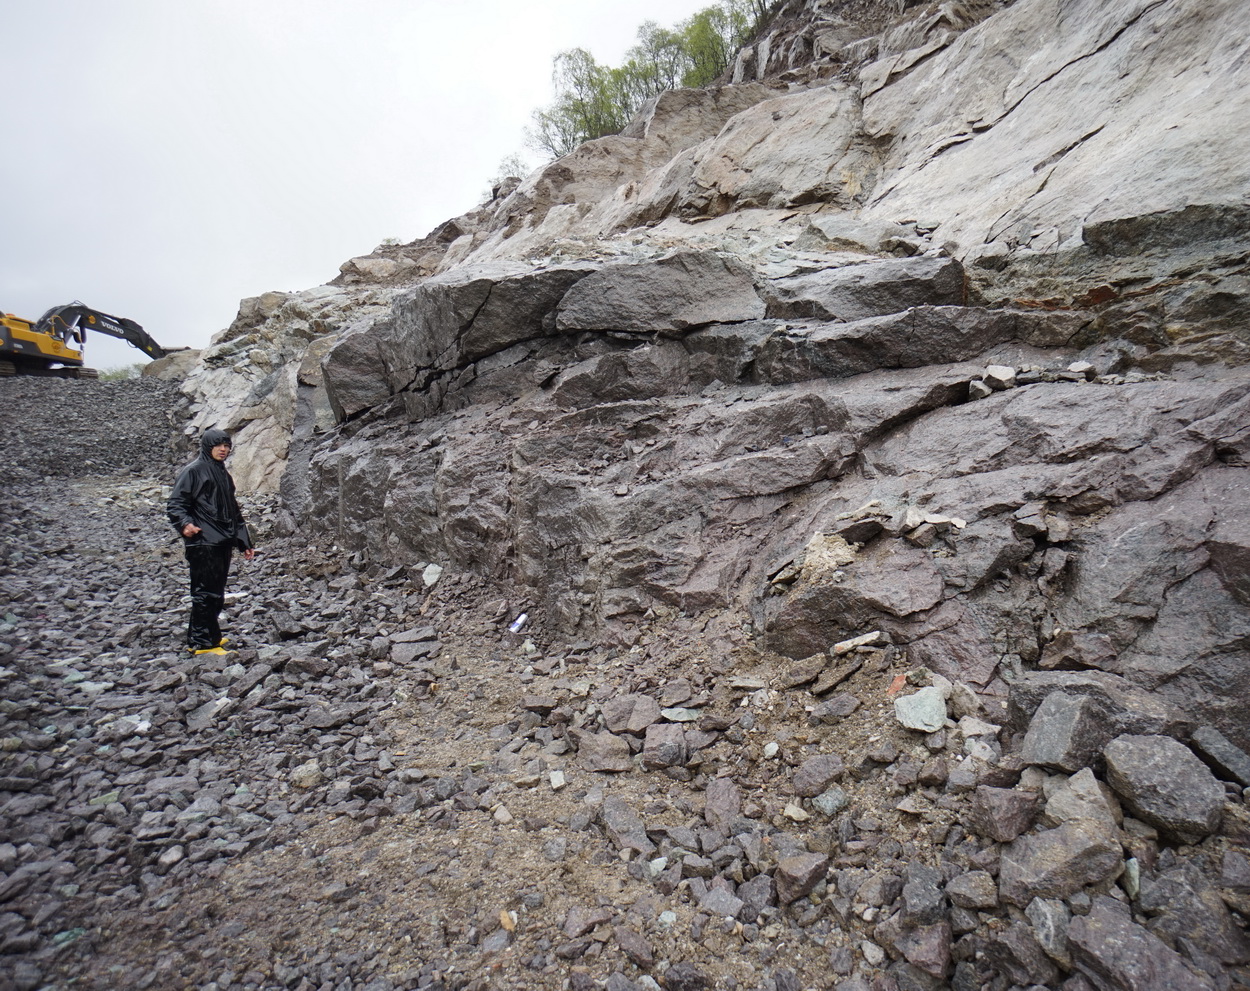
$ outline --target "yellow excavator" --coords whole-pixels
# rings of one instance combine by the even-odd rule
[[[0,315],[0,376],[24,375],[48,375],[72,378],[98,378],[98,370],[85,367],[83,355],[85,332],[93,331],[124,340],[153,359],[165,357],[171,349],[162,348],[133,320],[111,316],[76,301],[49,310],[35,322],[7,313]]]

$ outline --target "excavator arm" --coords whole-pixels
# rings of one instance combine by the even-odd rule
[[[75,340],[82,343],[84,331],[89,330],[124,340],[153,359],[164,358],[169,352],[160,346],[139,324],[127,318],[120,318],[89,308],[79,301],[49,309],[39,320],[34,327],[36,333],[51,334],[68,343]]]

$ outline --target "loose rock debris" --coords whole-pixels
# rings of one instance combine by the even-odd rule
[[[0,987],[401,989],[420,988],[874,988],[1145,987],[1143,974],[1167,974],[1170,987],[1246,986],[1250,829],[1240,778],[1246,755],[1210,728],[1104,672],[1042,671],[1024,676],[1005,704],[907,665],[889,638],[871,629],[799,664],[754,650],[748,627],[733,615],[657,616],[611,642],[561,642],[545,637],[540,611],[475,577],[444,572],[427,588],[428,563],[358,572],[334,549],[276,533],[276,506],[252,503],[262,553],[250,566],[238,561],[226,618],[233,654],[190,658],[181,651],[186,566],[163,516],[164,453],[143,472],[7,483],[0,555]],[[924,695],[945,707],[945,719],[910,731],[895,716],[896,700]],[[1151,772],[1181,752],[1204,762],[1181,782]],[[1202,814],[1176,818],[1190,792],[1203,795]],[[523,606],[535,619],[518,635],[506,625]]]

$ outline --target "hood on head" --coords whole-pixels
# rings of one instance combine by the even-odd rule
[[[203,433],[200,442],[200,450],[202,455],[206,458],[210,456],[212,448],[224,443],[232,446],[232,441],[229,434],[225,431],[217,428],[210,428]]]

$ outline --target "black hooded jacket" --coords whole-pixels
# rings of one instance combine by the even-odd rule
[[[251,540],[235,497],[235,486],[223,463],[212,458],[210,450],[217,445],[231,442],[227,432],[213,428],[206,431],[200,440],[200,456],[184,468],[177,478],[167,504],[168,519],[180,535],[188,522],[197,525],[202,532],[184,540],[188,544],[228,545],[242,549],[251,548]]]

